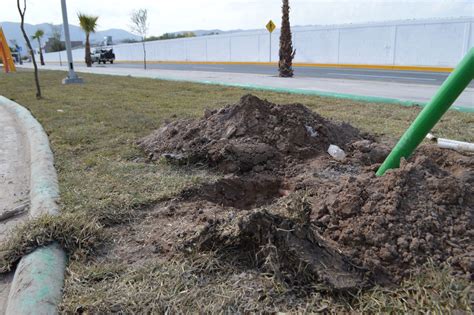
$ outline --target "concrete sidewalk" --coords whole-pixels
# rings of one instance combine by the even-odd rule
[[[0,105],[0,216],[4,216],[6,212],[29,202],[29,177],[30,173],[29,166],[29,153],[26,138],[16,120],[5,108]],[[7,301],[13,276],[13,272],[9,274],[0,274],[0,315],[5,313]],[[11,229],[17,224],[27,218],[27,211],[20,215],[0,220],[0,243],[5,242]]]
[[[152,69],[146,71],[142,69],[109,67],[102,65],[89,68],[82,66],[75,67],[77,72],[112,75],[140,77],[193,82],[211,84],[221,84],[253,88],[257,87],[280,90],[291,90],[295,92],[303,92],[307,91],[329,96],[359,96],[363,101],[364,97],[387,99],[412,102],[423,104],[429,101],[436,92],[439,87],[432,85],[410,84],[391,82],[379,82],[358,80],[336,79],[328,79],[305,77],[284,78],[259,74],[191,71]],[[454,108],[470,111],[474,111],[474,88],[467,88],[454,104]],[[47,65],[40,68],[51,70],[67,70],[66,66],[52,65]],[[23,64],[22,68],[32,68],[32,64]]]

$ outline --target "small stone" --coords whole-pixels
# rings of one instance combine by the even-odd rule
[[[210,117],[213,113],[213,111],[209,109],[205,109],[204,114],[204,116],[206,119]]]
[[[427,233],[425,237],[426,242],[431,243],[433,241],[434,237],[432,234],[428,233]]]
[[[420,242],[417,238],[413,238],[411,242],[409,247],[410,251],[416,251],[418,250],[420,246]]]
[[[382,260],[387,261],[393,261],[396,256],[395,254],[396,252],[394,248],[391,247],[393,246],[387,246],[386,244],[386,246],[380,249],[378,257],[379,256]]]
[[[318,222],[322,223],[322,224],[326,225],[330,222],[331,216],[329,215],[325,215],[319,219]]]
[[[398,244],[399,248],[404,249],[408,248],[409,245],[407,239],[403,236],[402,236],[397,239],[397,246]]]

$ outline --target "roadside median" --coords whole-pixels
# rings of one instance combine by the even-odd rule
[[[375,103],[396,104],[406,106],[424,106],[435,94],[439,87],[435,85],[414,84],[391,82],[381,82],[358,80],[303,77],[285,78],[260,74],[199,71],[188,71],[176,70],[125,68],[116,65],[86,68],[82,66],[75,66],[76,72],[120,76],[128,76],[163,80],[195,83],[235,87],[256,90],[305,95],[310,95]],[[474,89],[467,88],[450,109],[462,112],[474,112]],[[67,68],[55,65],[46,65],[40,69],[67,71]],[[22,68],[31,68],[31,65],[24,64]]]

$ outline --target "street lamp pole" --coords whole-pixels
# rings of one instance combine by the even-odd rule
[[[69,71],[68,76],[62,80],[63,85],[64,84],[79,83],[83,83],[83,80],[77,76],[74,70],[73,60],[72,55],[70,37],[68,19],[67,15],[66,2],[65,0],[61,0],[63,23],[65,39],[65,44],[67,52],[68,65]]]

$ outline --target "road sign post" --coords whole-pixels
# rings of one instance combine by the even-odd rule
[[[273,61],[272,60],[271,53],[272,55],[272,32],[275,30],[276,26],[272,20],[270,20],[266,25],[266,27],[269,33],[269,62]]]
[[[269,36],[269,62],[271,62],[272,45],[272,34],[270,31]]]

